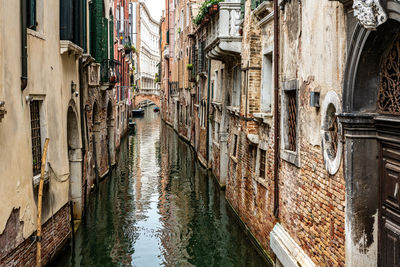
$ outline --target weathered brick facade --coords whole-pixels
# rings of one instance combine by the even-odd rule
[[[179,123],[179,109],[164,100],[164,105],[169,115],[164,117],[182,137],[191,141],[201,162],[211,169],[216,179],[222,187],[226,187],[227,200],[260,246],[273,261],[284,262],[289,257],[296,258],[291,249],[297,246],[303,260],[298,264],[324,266],[345,266],[345,183],[341,155],[338,156],[339,168],[330,174],[324,153],[327,148],[322,146],[322,139],[326,133],[321,124],[324,120],[323,110],[310,104],[310,97],[315,92],[319,93],[322,102],[334,94],[341,98],[341,83],[343,79],[346,46],[343,41],[346,35],[344,10],[341,4],[325,1],[281,1],[280,17],[279,70],[278,115],[275,110],[274,87],[274,27],[273,1],[246,1],[242,7],[243,17],[240,22],[240,54],[232,46],[219,55],[218,41],[208,42],[215,36],[214,25],[222,18],[225,4],[236,8],[235,3],[219,3],[219,15],[210,15],[207,21],[193,27],[197,56],[201,56],[201,42],[205,41],[206,62],[211,65],[204,71],[197,70],[197,78],[191,99],[180,91],[176,91],[178,102],[192,106],[191,100],[195,100],[191,125]],[[294,112],[294,142],[289,150],[289,112]],[[290,238],[290,244],[284,254],[276,255],[276,247],[281,245],[279,238]],[[277,114],[280,123],[279,136],[274,136],[275,127],[274,120]],[[178,40],[174,45],[176,54],[186,45]],[[171,81],[185,77],[186,73],[177,71]],[[203,103],[208,103],[205,126],[203,120]],[[279,161],[275,166],[275,153],[280,153]],[[280,151],[275,151],[275,143],[278,139]],[[239,38],[232,32],[232,43]],[[288,106],[289,101],[295,101],[293,106]],[[281,236],[279,231],[284,232],[285,237]],[[277,176],[279,183],[274,184]],[[199,4],[194,15],[198,13]]]
[[[68,203],[63,207],[46,222],[42,226],[42,239],[41,243],[42,245],[41,250],[42,260],[42,264],[45,265],[49,262],[62,247],[69,238],[71,238],[71,228],[70,205]],[[34,233],[32,236],[27,238],[14,249],[6,255],[1,255],[0,266],[35,266],[36,262],[36,256],[37,248],[36,243],[33,239]]]

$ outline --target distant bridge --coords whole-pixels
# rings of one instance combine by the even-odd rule
[[[133,105],[135,108],[138,107],[139,104],[147,100],[151,101],[152,102],[157,106],[160,107],[160,90],[158,89],[141,89],[137,91],[136,91],[134,96],[133,99]]]

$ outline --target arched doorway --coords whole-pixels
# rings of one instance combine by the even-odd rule
[[[107,110],[107,139],[108,155],[109,168],[110,167],[115,164],[115,155],[114,153],[115,149],[115,144],[114,140],[115,136],[114,124],[113,109],[111,101],[108,103]]]
[[[388,14],[390,19],[375,31],[368,31],[359,25],[355,28],[350,45],[344,84],[343,99],[343,113],[339,117],[343,125],[345,142],[345,152],[344,171],[346,183],[346,265],[351,266],[358,265],[400,266],[400,91],[400,3],[388,0],[387,5],[391,8]]]
[[[67,134],[68,156],[69,162],[70,184],[70,195],[73,205],[74,220],[80,220],[82,215],[82,161],[81,140],[80,140],[78,123],[76,114],[72,107],[69,107],[67,114]]]

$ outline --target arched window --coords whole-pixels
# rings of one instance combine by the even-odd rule
[[[398,34],[393,43],[385,58],[382,63],[381,69],[380,86],[378,96],[378,106],[377,108],[378,112],[383,114],[400,115],[400,34]]]

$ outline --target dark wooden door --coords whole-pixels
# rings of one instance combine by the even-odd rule
[[[381,166],[380,189],[380,203],[381,207],[380,212],[379,229],[380,227],[379,236],[380,266],[385,267],[400,266],[400,145],[396,145],[388,142],[381,142],[381,151],[380,162]]]

